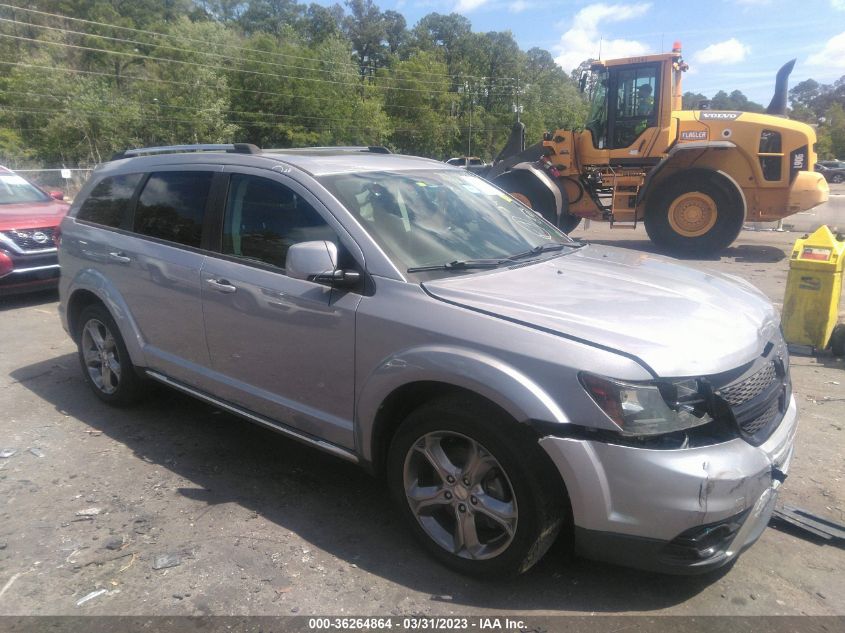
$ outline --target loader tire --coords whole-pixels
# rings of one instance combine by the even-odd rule
[[[645,226],[650,239],[658,246],[676,255],[713,255],[727,248],[736,238],[742,228],[744,217],[743,201],[736,189],[725,179],[703,169],[683,174],[665,184],[649,198],[645,216]]]
[[[564,197],[564,208],[560,217],[557,216],[555,199],[553,194],[529,173],[522,173],[518,171],[511,171],[503,174],[494,179],[494,184],[507,192],[513,197],[540,214],[546,220],[561,229],[564,233],[568,233],[575,229],[581,221],[580,217],[572,215],[567,212],[568,202]]]

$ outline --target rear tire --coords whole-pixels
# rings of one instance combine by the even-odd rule
[[[78,343],[78,355],[85,379],[96,396],[103,401],[114,406],[127,406],[137,401],[143,393],[144,381],[137,375],[119,330],[108,310],[102,304],[93,304],[84,308],[77,319],[78,327],[75,337]]]
[[[564,207],[560,217],[557,216],[555,196],[531,174],[518,171],[511,171],[503,174],[494,179],[494,184],[506,191],[513,197],[540,214],[546,220],[556,226],[565,233],[569,233],[579,225],[581,218],[567,212],[568,204],[564,199]],[[566,195],[565,190],[561,189],[562,195]]]
[[[400,426],[391,444],[387,465],[388,483],[393,497],[412,530],[432,555],[445,565],[461,573],[492,578],[515,575],[526,571],[544,555],[567,518],[565,494],[561,480],[529,429],[515,422],[496,407],[465,397],[446,397],[426,404],[411,413]]]
[[[830,340],[830,345],[833,355],[839,357],[845,356],[845,324],[841,323],[836,325],[833,329]]]
[[[723,183],[715,176],[705,171],[687,173],[665,184],[649,198],[649,204],[645,216],[646,231],[653,242],[662,248],[677,254],[705,255],[718,253],[728,247],[736,238],[742,228],[744,217],[741,199],[728,183]]]

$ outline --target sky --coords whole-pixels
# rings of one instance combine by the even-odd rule
[[[374,0],[382,10],[392,9],[404,14],[410,28],[425,14],[457,12],[467,17],[476,32],[510,30],[523,51],[536,46],[548,50],[565,70],[570,71],[585,59],[600,56],[605,59],[671,51],[673,41],[680,40],[689,69],[684,78],[683,89],[711,97],[719,90],[740,90],[753,101],[767,105],[774,91],[774,79],[778,68],[791,59],[798,58],[790,80],[790,87],[810,77],[821,83],[831,83],[845,74],[845,0],[672,0],[593,2],[586,0]]]

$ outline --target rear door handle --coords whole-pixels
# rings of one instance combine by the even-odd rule
[[[113,261],[121,263],[128,263],[132,260],[125,253],[121,251],[115,252],[109,252],[109,258]]]
[[[237,291],[237,287],[231,284],[228,280],[224,279],[212,279],[206,279],[207,284],[213,289],[219,292],[224,293],[233,293]]]

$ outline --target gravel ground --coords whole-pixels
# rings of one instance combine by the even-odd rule
[[[181,395],[160,388],[135,409],[117,410],[99,403],[83,384],[73,345],[58,323],[55,293],[1,299],[0,307],[0,449],[17,449],[14,455],[0,459],[0,614],[132,615],[513,614],[831,615],[845,615],[845,550],[771,528],[730,570],[704,577],[667,577],[584,561],[568,561],[558,546],[529,574],[507,582],[470,580],[440,567],[419,548],[390,506],[385,486],[351,465],[288,440]],[[840,358],[793,357],[793,380],[802,420],[790,476],[783,489],[782,500],[844,523],[843,443],[845,420],[845,364]],[[745,231],[721,258],[687,263],[729,272],[749,279],[777,302],[782,301],[788,267],[787,255],[797,234]],[[591,240],[650,250],[643,230],[613,230],[595,224],[576,233]]]

